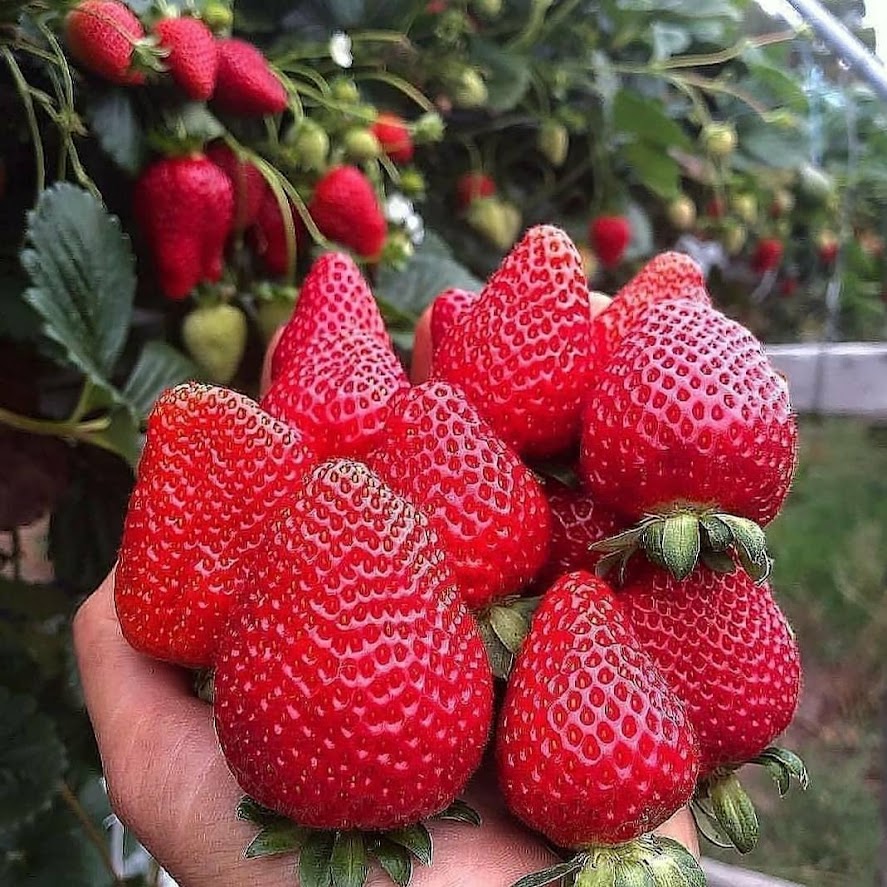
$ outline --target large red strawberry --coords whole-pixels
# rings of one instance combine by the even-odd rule
[[[625,535],[626,554],[639,547],[682,579],[693,567],[702,547],[719,553],[734,544],[745,565],[760,580],[770,571],[760,525],[768,524],[780,510],[790,487],[797,458],[797,427],[784,378],[770,365],[761,345],[749,331],[702,302],[685,300],[667,300],[654,303],[622,340],[608,362],[592,379],[584,411],[580,471],[584,483],[597,500],[642,523],[638,530]]]
[[[134,66],[134,52],[145,36],[143,27],[136,15],[125,5],[115,0],[82,0],[66,16],[64,28],[65,42],[70,53],[79,64],[109,81],[125,85],[142,84],[145,80],[145,73]]]
[[[536,614],[508,686],[497,736],[496,752],[500,785],[508,808],[533,829],[538,830],[560,847],[578,849],[571,871],[587,871],[588,883],[608,887],[614,884],[659,884],[646,871],[652,858],[663,854],[673,867],[690,864],[690,854],[667,842],[646,837],[692,797],[698,771],[698,747],[683,707],[641,647],[611,591],[602,581],[582,572],[565,575],[549,590]],[[618,864],[623,880],[610,878]]]
[[[285,218],[275,193],[263,182],[262,194],[253,224],[247,232],[249,245],[260,261],[266,273],[271,276],[282,277],[288,274],[290,267],[290,259]],[[298,236],[297,214],[291,202],[287,200],[286,204],[294,238]],[[298,244],[294,239],[293,248],[297,248]]]
[[[346,165],[333,168],[318,182],[309,207],[310,214],[321,232],[328,238],[349,248],[359,255],[370,259],[377,258],[381,251],[387,235],[387,225],[375,191],[366,176],[356,167]]]
[[[219,637],[233,603],[243,586],[242,557],[264,542],[268,518],[282,500],[290,495],[313,460],[313,450],[302,433],[271,418],[253,401],[235,392],[193,383],[174,388],[161,396],[149,417],[146,441],[124,528],[115,585],[115,604],[124,636],[137,649],[158,658],[193,667],[211,666]]]
[[[218,63],[218,57],[215,38],[207,26],[198,19],[190,17],[168,17],[160,20],[154,27],[154,34],[158,37],[160,47],[167,52],[164,62],[176,84],[190,98],[197,101],[205,101],[212,95],[215,88]]]
[[[456,203],[459,210],[466,211],[474,201],[493,196],[497,194],[497,188],[493,179],[488,175],[480,171],[471,171],[463,174],[456,180]]]
[[[233,226],[235,231],[243,231],[255,222],[259,214],[263,198],[268,190],[261,172],[252,162],[241,158],[223,141],[218,141],[209,146],[205,155],[225,172],[232,184],[235,202],[235,209]]]
[[[653,303],[666,299],[688,298],[708,304],[711,300],[706,289],[706,280],[701,268],[689,255],[675,252],[666,252],[656,256],[618,292],[607,308],[597,316],[593,329],[596,365],[603,366],[626,333]]]
[[[476,626],[459,601],[446,560],[423,516],[357,462],[329,462],[315,469],[272,526],[251,577],[251,592],[237,609],[221,645],[215,672],[215,724],[224,755],[242,788],[259,803],[314,831],[302,848],[303,861],[325,845],[327,866],[334,841],[346,842],[349,861],[373,852],[388,830],[405,828],[444,809],[456,798],[479,763],[492,721],[492,681]],[[391,835],[398,844],[407,837]],[[317,877],[311,883],[331,883]]]
[[[784,244],[779,238],[763,238],[758,244],[752,256],[750,263],[753,271],[762,274],[772,271],[779,267],[782,261],[784,253]]]
[[[213,96],[214,103],[224,112],[238,116],[258,116],[281,113],[287,108],[287,93],[282,83],[275,75],[261,51],[249,42],[234,38],[217,40],[218,64],[216,86]]]
[[[347,254],[331,252],[323,255],[314,262],[302,285],[297,306],[276,347],[272,359],[272,379],[276,378],[307,349],[317,349],[324,338],[336,337],[349,332],[365,332],[390,345],[385,325],[370,288],[352,259]]]
[[[476,301],[477,294],[467,290],[456,288],[450,288],[440,293],[433,302],[430,327],[432,350],[445,339],[449,331],[455,323],[458,317]]]
[[[597,255],[602,266],[606,269],[612,269],[621,264],[631,240],[632,234],[630,223],[626,217],[619,215],[599,216],[592,220],[589,226],[589,242]]]
[[[365,461],[395,491],[428,515],[429,521],[451,558],[450,563],[464,601],[474,610],[483,610],[496,600],[516,594],[529,583],[546,558],[550,535],[550,516],[540,484],[512,450],[499,439],[464,398],[462,391],[444,382],[431,382],[406,390],[392,399],[385,428]]]
[[[568,449],[578,438],[581,401],[587,387],[591,317],[588,290],[580,256],[565,232],[551,226],[538,226],[531,229],[504,260],[471,307],[461,314],[434,352],[434,376],[462,387],[470,400],[499,435],[522,455],[544,457]]]
[[[370,128],[387,156],[397,164],[408,164],[413,159],[414,147],[412,136],[408,127],[403,119],[396,114],[388,113],[380,113]]]
[[[134,194],[134,212],[154,259],[161,289],[170,299],[184,299],[201,281],[216,281],[221,277],[224,263],[224,246],[231,229],[234,207],[233,189],[227,175],[204,156],[199,155],[163,158],[153,161],[140,175]]]
[[[384,426],[389,400],[399,391],[410,386],[405,372],[391,346],[375,335],[360,330],[317,339],[317,346],[300,351],[297,358],[283,369],[261,401],[263,408],[280,419],[311,428],[320,452],[326,455],[359,456],[371,447]]]
[[[757,585],[742,571],[724,575],[701,565],[684,581],[675,580],[669,573],[648,565],[619,595],[620,602],[641,643],[677,696],[683,701],[699,741],[704,791],[718,802],[722,793],[735,793],[738,785],[731,773],[744,763],[757,760],[789,725],[797,708],[801,684],[801,670],[798,647],[789,625],[774,600],[768,584]],[[756,836],[740,828],[738,835],[743,850],[750,850]]]
[[[537,578],[536,586],[542,590],[564,574],[580,570],[594,572],[598,563],[603,558],[603,553],[592,549],[594,545],[616,534],[625,527],[625,521],[609,509],[596,502],[588,493],[580,489],[574,489],[554,479],[547,478],[544,487],[551,514],[551,542],[548,559]]]

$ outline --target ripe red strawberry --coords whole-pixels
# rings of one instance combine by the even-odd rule
[[[346,253],[325,253],[315,261],[304,281],[297,305],[275,349],[272,359],[272,379],[276,378],[305,351],[321,349],[323,339],[353,332],[363,332],[375,337],[390,348],[390,338],[370,288],[352,259]]]
[[[593,573],[603,554],[590,547],[616,534],[625,527],[625,521],[610,510],[596,502],[584,491],[571,488],[556,480],[547,477],[544,488],[551,514],[551,542],[548,559],[537,578],[536,586],[544,591],[549,585],[564,574],[580,570]]]
[[[499,439],[464,398],[460,390],[444,382],[431,382],[404,391],[390,401],[389,418],[366,462],[393,490],[424,512],[450,558],[450,564],[464,601],[473,610],[483,610],[496,600],[518,593],[533,577],[546,559],[550,535],[550,517],[541,485],[512,450]]]
[[[380,113],[370,128],[387,156],[397,164],[409,164],[413,158],[414,152],[413,139],[408,127],[403,119],[397,115],[390,113]]]
[[[690,256],[676,252],[665,252],[654,257],[618,292],[607,308],[597,316],[593,328],[595,347],[595,359],[598,366],[604,366],[615,349],[628,331],[653,303],[666,299],[688,298],[708,305],[711,301],[706,289],[706,280],[701,268]]]
[[[451,288],[442,292],[435,298],[432,308],[430,330],[433,350],[444,339],[460,315],[476,301],[477,293],[457,288]]]
[[[312,448],[302,433],[271,418],[253,401],[232,391],[191,383],[163,393],[149,416],[146,442],[126,519],[116,575],[115,602],[123,634],[133,647],[154,657],[193,667],[210,666],[231,606],[243,587],[242,557],[264,542],[267,518],[284,498],[290,495],[314,458]]]
[[[543,599],[508,686],[497,736],[496,752],[500,785],[508,808],[533,829],[538,830],[558,846],[583,850],[574,861],[575,869],[597,866],[606,872],[616,858],[627,868],[638,863],[636,855],[655,854],[655,839],[645,845],[636,839],[651,832],[691,798],[698,773],[698,748],[683,707],[642,649],[610,589],[600,580],[580,571],[561,578]],[[670,844],[659,847],[667,854]]]
[[[782,298],[789,299],[793,298],[797,293],[800,287],[800,281],[796,276],[791,275],[784,278],[780,284],[779,293]]]
[[[243,231],[253,224],[258,217],[262,201],[268,189],[265,180],[260,171],[254,164],[247,160],[239,158],[235,152],[222,141],[218,141],[209,146],[206,151],[206,156],[226,173],[232,185],[235,204],[234,222],[233,226],[235,231]]]
[[[215,89],[218,64],[218,57],[215,38],[207,26],[198,19],[190,17],[173,17],[160,20],[154,27],[154,33],[158,37],[160,47],[169,53],[163,60],[173,79],[186,96],[197,101],[207,101]]]
[[[239,784],[256,801],[312,829],[381,831],[407,826],[442,810],[455,798],[479,763],[490,727],[492,706],[491,676],[476,626],[459,601],[445,559],[423,516],[358,463],[339,461],[318,466],[278,516],[255,563],[250,592],[234,615],[220,648],[215,675],[215,723],[223,752]]]
[[[474,201],[485,198],[495,196],[497,192],[496,184],[490,176],[480,171],[473,171],[462,174],[456,181],[456,203],[459,210],[466,211]]]
[[[224,263],[224,246],[231,229],[234,206],[233,189],[227,176],[213,163],[200,154],[186,157],[172,157],[155,160],[143,171],[136,184],[134,194],[134,212],[154,259],[161,289],[169,299],[184,299],[200,281],[216,281],[221,277]]]
[[[145,72],[133,67],[135,49],[145,36],[144,30],[138,18],[127,6],[115,0],[82,0],[66,16],[64,28],[65,42],[70,53],[79,64],[109,81],[125,85],[136,85],[145,82]]]
[[[472,306],[461,314],[434,352],[433,376],[463,387],[467,397],[500,436],[523,456],[549,456],[567,449],[578,439],[581,399],[585,392],[589,365],[589,343],[591,324],[588,290],[580,256],[565,232],[551,226],[538,226],[531,229],[504,259]]]
[[[308,210],[321,232],[328,238],[349,248],[362,257],[375,258],[380,254],[387,235],[387,225],[373,186],[360,170],[352,166],[339,166],[332,169],[318,182]]]
[[[285,222],[276,196],[270,187],[264,187],[253,226],[248,231],[248,241],[252,250],[259,258],[266,273],[272,276],[283,277],[289,272],[289,256]],[[298,228],[296,223],[297,215],[292,203],[287,201],[288,211],[293,223],[293,232],[296,237]]]
[[[801,685],[801,668],[797,643],[767,584],[757,585],[742,571],[725,576],[701,565],[684,582],[648,565],[619,595],[620,602],[641,643],[676,695],[683,701],[700,744],[702,792],[713,800],[715,813],[740,850],[746,852],[754,846],[758,834],[753,810],[732,772],[744,763],[754,761],[778,765],[787,753],[766,750],[789,725],[797,708]],[[738,808],[746,807],[752,814],[736,818],[722,803],[723,798],[733,798]],[[802,763],[798,769],[786,768],[784,789],[792,775],[804,784],[806,777]]]
[[[213,101],[224,112],[239,116],[259,116],[282,113],[287,108],[287,94],[283,85],[273,72],[261,51],[250,43],[235,38],[217,40],[218,68]]]
[[[776,269],[781,264],[784,252],[784,246],[781,240],[777,238],[765,238],[759,242],[751,259],[752,270],[760,274]]]
[[[309,427],[323,455],[359,456],[372,447],[386,420],[388,402],[397,392],[410,386],[404,370],[390,346],[375,335],[360,331],[352,331],[318,340],[318,346],[301,351],[297,359],[285,367],[263,398],[262,405],[270,414],[285,421]]]
[[[632,236],[631,225],[626,217],[618,215],[612,216],[601,216],[592,220],[589,227],[589,242],[600,260],[602,266],[608,270],[617,267],[622,261]]]
[[[840,242],[836,235],[830,231],[823,231],[818,236],[816,240],[817,250],[818,255],[821,262],[826,265],[833,265],[837,258],[840,246]]]
[[[662,540],[644,530],[640,539],[626,540],[640,544],[681,577],[687,575],[699,553],[697,520],[714,511],[727,514],[728,533],[722,523],[701,528],[712,549],[721,551],[734,541],[748,556],[746,566],[762,579],[769,567],[760,530],[749,523],[767,524],[777,515],[787,495],[795,467],[797,452],[797,422],[791,410],[786,382],[769,363],[761,345],[748,330],[703,303],[686,300],[667,300],[654,303],[621,342],[608,363],[592,378],[584,411],[580,468],[583,483],[596,499],[635,520],[654,514],[660,524],[675,515],[668,539],[681,542],[680,557],[671,549],[661,558]]]

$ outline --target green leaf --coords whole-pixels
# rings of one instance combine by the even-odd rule
[[[143,348],[126,384],[121,394],[136,418],[140,420],[145,418],[159,395],[166,389],[186,380],[197,376],[197,369],[193,363],[180,352],[162,341],[151,341]]]
[[[332,876],[330,864],[334,840],[334,836],[328,832],[315,832],[308,839],[300,851],[299,862],[299,873],[300,887],[332,887]]]
[[[0,687],[0,833],[18,828],[51,805],[67,765],[65,749],[58,736],[51,720],[37,710],[37,703],[32,697],[12,694],[5,687]]]
[[[674,55],[684,52],[691,45],[692,39],[686,28],[679,25],[663,21],[654,21],[651,28],[653,49],[653,59],[659,61],[667,59]]]
[[[680,194],[680,166],[662,147],[642,142],[633,142],[625,147],[624,154],[626,162],[640,182],[654,194],[663,199],[672,199]]]
[[[110,425],[105,430],[92,432],[85,438],[92,444],[115,454],[124,459],[131,468],[135,469],[139,459],[141,448],[141,436],[137,422],[130,410],[121,406],[110,413]]]
[[[665,113],[663,104],[660,100],[643,97],[636,92],[623,89],[616,94],[613,106],[613,123],[616,129],[633,137],[635,141],[643,143],[649,148],[656,146],[660,148],[678,147],[688,150],[691,146],[691,139],[679,123]]]
[[[473,38],[470,44],[470,61],[485,72],[488,91],[487,107],[494,112],[504,112],[514,109],[525,95],[530,84],[531,72],[531,65],[528,59],[507,50],[496,44],[480,38]]]
[[[384,838],[378,838],[370,850],[372,854],[397,887],[408,887],[412,878],[413,869],[412,858],[406,849]]]
[[[303,846],[308,834],[306,830],[291,822],[278,822],[264,827],[251,842],[243,853],[246,858],[256,858],[293,852],[298,850]]]
[[[21,260],[32,281],[24,297],[43,319],[43,333],[62,348],[67,361],[98,385],[106,386],[128,335],[136,282],[133,256],[128,238],[123,234],[118,218],[109,215],[99,201],[86,191],[62,182],[43,192],[35,210],[28,216],[27,247]]]
[[[578,871],[582,867],[583,863],[581,856],[573,860],[553,866],[544,870],[527,875],[515,882],[511,887],[544,887],[559,881],[563,878]]]
[[[387,832],[386,837],[395,843],[406,848],[422,865],[431,865],[433,858],[433,844],[431,835],[423,824],[418,824],[398,830]]]
[[[506,606],[495,606],[490,609],[489,620],[495,634],[510,653],[514,654],[518,653],[529,630],[529,623],[521,613]]]
[[[91,130],[96,136],[102,148],[120,168],[131,174],[137,173],[143,165],[146,153],[144,134],[136,113],[132,91],[124,88],[112,87],[97,96],[88,107],[87,112]]]
[[[439,820],[461,822],[479,827],[483,823],[480,814],[464,801],[460,799],[456,799],[444,810],[437,814],[434,818]]]
[[[355,831],[339,832],[335,840],[330,859],[330,868],[334,887],[361,887],[365,884],[368,873],[367,859],[363,839],[360,833]]]
[[[0,577],[0,611],[34,620],[42,621],[61,615],[66,615],[71,607],[71,600],[58,586],[34,584]]]

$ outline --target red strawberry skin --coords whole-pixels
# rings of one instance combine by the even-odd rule
[[[679,503],[710,507],[766,524],[776,516],[788,493],[797,460],[797,421],[791,410],[786,382],[771,366],[759,342],[747,329],[702,303],[678,300],[655,303],[625,338],[605,368],[595,376],[589,389],[584,419],[579,472],[587,489],[599,500],[635,520],[649,513],[665,513]]]
[[[591,550],[591,546],[617,534],[625,529],[625,521],[612,511],[598,503],[582,489],[573,489],[554,479],[546,479],[544,489],[551,514],[551,542],[548,559],[537,578],[536,586],[543,590],[564,574],[582,570],[593,574],[604,553]]]
[[[619,600],[641,643],[678,697],[684,702],[700,743],[702,777],[721,767],[737,766],[755,758],[787,728],[796,712],[801,686],[801,668],[798,648],[788,624],[774,600],[768,584],[758,585],[742,570],[725,576],[700,565],[685,581],[675,580],[668,572],[648,567],[619,594]]]
[[[512,450],[499,439],[464,398],[462,391],[444,382],[430,382],[404,391],[392,399],[386,426],[366,462],[393,490],[423,511],[451,558],[450,563],[464,601],[471,609],[480,610],[526,586],[545,561],[550,537],[550,517],[541,485]]]
[[[473,201],[493,196],[497,193],[497,188],[493,179],[486,174],[479,171],[471,171],[460,176],[456,183],[456,199],[457,207],[462,211],[467,210]]]
[[[757,273],[762,274],[775,269],[779,267],[782,261],[784,252],[784,246],[781,240],[774,238],[767,238],[760,241],[751,260],[751,267]]]
[[[530,827],[543,833],[558,846],[583,848],[627,842],[656,828],[691,798],[698,773],[698,748],[684,709],[640,645],[611,591],[601,580],[582,572],[569,574],[558,581],[543,599],[508,686],[497,736],[497,761],[500,785],[508,808]]]
[[[442,809],[457,796],[478,764],[491,726],[492,682],[486,655],[474,622],[461,605],[443,555],[423,517],[359,463],[333,461],[317,467],[271,528],[252,578],[252,592],[235,613],[220,650],[215,675],[215,720],[221,747],[240,786],[253,798],[303,825],[315,828],[383,830],[405,826]]]
[[[353,260],[346,254],[333,252],[324,254],[315,261],[304,281],[296,308],[279,341],[272,357],[272,379],[277,378],[304,350],[317,347],[320,340],[347,332],[365,332],[391,347],[383,319],[370,289]]]
[[[451,288],[440,293],[434,300],[432,309],[430,330],[431,330],[432,349],[443,340],[460,315],[476,301],[477,293],[457,288]]]
[[[389,113],[380,113],[370,128],[371,132],[376,136],[383,150],[391,160],[398,164],[407,164],[412,161],[414,154],[414,146],[411,134],[404,120],[397,115]]]
[[[346,246],[362,257],[376,258],[381,251],[387,236],[387,224],[381,210],[376,193],[366,176],[356,167],[346,165],[333,168],[318,182],[309,209],[310,214],[321,232],[331,240]]]
[[[259,169],[249,161],[238,158],[234,151],[223,142],[219,141],[209,146],[205,155],[226,174],[232,185],[235,202],[235,209],[233,226],[235,231],[243,231],[254,223],[258,217],[261,205],[266,192],[270,191]]]
[[[435,350],[433,376],[462,387],[468,398],[499,435],[523,456],[545,457],[565,451],[578,440],[581,403],[587,384],[591,322],[589,295],[580,255],[565,233],[551,225],[532,227],[505,259],[471,307],[461,314]]]
[[[110,0],[82,0],[66,16],[64,30],[65,41],[69,51],[79,64],[107,80],[122,85],[137,85],[145,82],[145,73],[132,68],[134,45],[146,36],[141,23],[134,13],[124,4]]]
[[[359,456],[372,447],[386,420],[388,403],[395,394],[409,386],[405,371],[390,346],[375,336],[362,332],[351,332],[319,340],[316,347],[307,349],[277,377],[262,400],[262,407],[277,418],[311,430],[320,452],[328,456]]]
[[[218,69],[213,101],[220,110],[233,115],[248,117],[282,113],[287,108],[287,96],[285,88],[272,71],[264,55],[251,43],[235,38],[217,40]]]
[[[123,634],[133,647],[154,657],[192,667],[210,666],[230,609],[243,586],[242,558],[263,541],[267,520],[282,499],[291,494],[314,461],[313,449],[302,433],[272,419],[253,401],[233,391],[192,383],[168,390],[157,402],[149,418],[146,441],[125,523],[116,576],[115,602]]]
[[[665,252],[655,257],[627,284],[618,292],[607,308],[596,317],[593,329],[595,348],[595,359],[598,366],[603,366],[625,335],[638,321],[649,307],[656,302],[668,299],[688,298],[706,304],[712,304],[707,291],[705,277],[699,265],[688,255],[675,252]]]
[[[207,101],[215,89],[218,64],[218,57],[215,38],[212,33],[202,21],[188,16],[162,19],[154,28],[160,46],[169,52],[164,61],[176,83],[189,98],[198,101]]]
[[[231,229],[234,207],[233,189],[227,176],[202,154],[186,157],[161,158],[151,163],[141,174],[134,191],[134,213],[153,257],[161,289],[168,298],[176,300],[184,299],[199,282],[218,280],[223,272],[225,243]]]
[[[591,221],[589,228],[589,241],[604,268],[611,269],[621,264],[628,246],[631,241],[632,232],[630,224],[624,216],[600,216]]]
[[[248,232],[248,241],[253,251],[258,257],[265,272],[270,276],[283,277],[289,273],[289,262],[285,222],[276,196],[269,187],[263,187],[262,193],[254,223]],[[292,204],[287,200],[287,210],[293,223],[293,233],[297,236],[296,214]]]

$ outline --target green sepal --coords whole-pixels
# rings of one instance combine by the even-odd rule
[[[331,859],[334,843],[334,834],[326,831],[316,831],[310,835],[301,849],[299,856],[299,877],[300,887],[332,887],[332,880]]]
[[[241,799],[238,803],[236,810],[236,815],[238,819],[252,822],[260,827],[264,827],[288,821],[284,816],[260,804],[250,797],[245,795]]]
[[[478,827],[482,824],[482,818],[477,811],[464,801],[460,799],[456,799],[445,809],[432,818],[443,821],[453,821],[472,825]]]
[[[662,535],[662,558],[665,566],[677,580],[683,580],[691,573],[697,562],[701,548],[699,520],[697,516],[689,513],[679,513],[667,518],[664,523]]]
[[[544,887],[557,882],[565,877],[578,872],[584,864],[585,858],[582,854],[572,860],[552,866],[543,870],[523,876],[511,886],[513,887]]]
[[[489,612],[489,621],[492,628],[497,637],[511,654],[516,655],[519,651],[529,631],[529,622],[517,609],[507,606],[493,605]]]
[[[397,887],[408,887],[412,879],[413,869],[412,855],[405,848],[381,836],[368,846],[368,851],[379,864],[383,870]]]
[[[329,862],[333,887],[364,887],[368,874],[367,856],[362,835],[355,831],[343,831],[336,834]]]
[[[729,528],[731,532],[736,553],[744,570],[759,584],[767,580],[772,570],[772,561],[767,551],[766,540],[763,530],[753,521],[727,514],[714,515]]]
[[[645,862],[635,863],[636,862],[627,863],[617,862],[615,866],[612,887],[658,887],[653,873]]]
[[[417,824],[401,829],[384,833],[386,837],[391,841],[407,849],[423,865],[430,866],[433,861],[433,840],[428,830],[421,822]]]
[[[806,790],[809,784],[809,776],[806,766],[801,758],[790,750],[777,747],[769,747],[750,763],[758,764],[764,766],[773,778],[779,791],[780,797],[784,797],[790,789],[792,779],[797,780],[801,789]]]
[[[307,829],[302,828],[291,822],[283,820],[276,823],[264,826],[244,851],[244,857],[248,859],[299,851],[306,841],[310,833]]]
[[[487,619],[480,617],[477,621],[478,630],[485,647],[488,659],[493,676],[502,680],[507,680],[514,665],[515,656],[502,642]]]
[[[759,835],[759,827],[754,805],[734,773],[729,773],[714,780],[709,786],[708,791],[713,813],[719,824],[739,852],[746,855],[756,847]]]
[[[684,846],[674,839],[657,836],[656,841],[659,852],[645,860],[654,876],[656,887],[706,887],[706,878],[697,860]]]
[[[649,835],[621,845],[590,848],[588,859],[576,882],[576,887],[705,887],[705,877],[698,863],[691,853],[678,842],[668,838]]]
[[[716,515],[707,514],[700,517],[701,528],[705,536],[706,547],[715,552],[726,552],[733,542],[733,534],[729,526]]]
[[[721,849],[735,849],[733,843],[722,829],[709,805],[708,799],[700,798],[694,798],[689,805],[697,830],[707,842]]]
[[[724,575],[728,575],[733,574],[736,570],[736,566],[730,555],[723,551],[703,550],[700,559],[706,566],[714,572]]]

